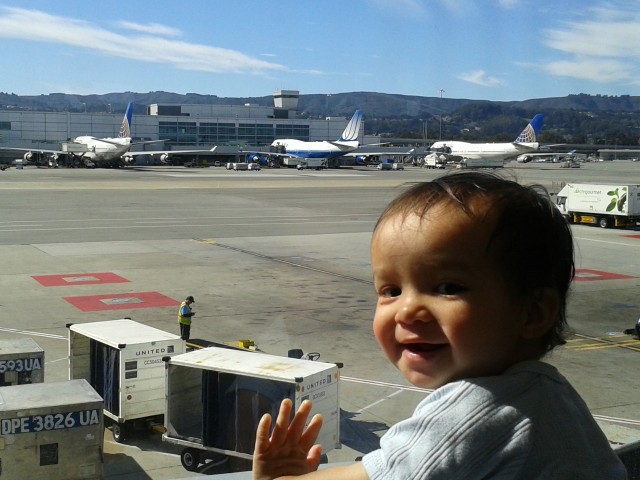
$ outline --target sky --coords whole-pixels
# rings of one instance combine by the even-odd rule
[[[281,89],[299,90],[300,94],[332,94],[364,91],[380,93],[502,101],[566,96],[570,94],[637,95],[640,89],[640,0],[593,1],[589,0],[359,0],[196,0],[174,1],[140,0],[97,2],[74,0],[0,0],[0,92],[22,95],[61,93],[84,95],[120,92],[152,92],[195,93],[225,97],[263,97]]]

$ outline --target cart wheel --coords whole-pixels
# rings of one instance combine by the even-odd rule
[[[200,462],[200,453],[197,449],[189,448],[185,448],[181,453],[181,462],[184,468],[188,471],[196,472]]]
[[[126,439],[127,435],[126,436],[127,431],[126,427],[124,423],[120,423],[114,422],[112,426],[112,431],[113,437],[115,442],[119,443],[123,443]]]

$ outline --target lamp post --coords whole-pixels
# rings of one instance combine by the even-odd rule
[[[439,91],[440,93],[440,104],[439,127],[439,140],[441,140],[442,136],[442,96],[445,91],[444,89],[440,89]]]
[[[109,102],[108,107],[108,113],[111,114],[112,112],[112,106]]]
[[[85,102],[81,102],[82,106],[83,104],[84,109],[84,113],[86,113],[87,109],[86,104]]]

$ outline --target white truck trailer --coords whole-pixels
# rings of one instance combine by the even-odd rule
[[[28,384],[0,387],[0,478],[39,480],[86,480],[103,478],[103,447],[104,435],[102,399],[84,379],[47,383]]]
[[[8,340],[0,340],[0,386],[5,386],[35,383],[42,383],[44,380],[44,351],[32,338],[23,338]]]
[[[310,169],[320,170],[328,168],[328,163],[327,158],[299,158],[296,166],[297,170]]]
[[[162,358],[185,352],[185,342],[177,335],[125,318],[125,319],[79,324],[69,324],[69,379],[85,379],[104,399],[104,412],[107,422],[111,424],[114,441],[123,442],[126,438],[128,432],[137,427],[153,427],[162,425],[165,406],[165,365]]]
[[[614,227],[635,226],[640,220],[640,185],[613,185],[568,183],[558,192],[556,202],[559,209],[571,223],[583,223],[597,225],[603,228]]]
[[[323,447],[324,452],[340,447],[339,432],[340,419],[339,398],[339,365],[228,348],[210,347],[166,358],[166,401],[164,441],[185,447],[181,455],[182,466],[189,471],[194,471],[208,458],[221,455],[250,459],[253,452],[257,424],[264,413],[271,413],[276,418],[281,401],[286,398],[291,399],[296,410],[306,398],[313,402],[312,414],[321,413],[324,420],[318,441]]]
[[[464,158],[458,163],[457,168],[463,169],[486,168],[504,168],[504,160],[500,158]]]

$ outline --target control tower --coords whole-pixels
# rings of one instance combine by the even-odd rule
[[[275,108],[285,109],[295,114],[298,108],[299,92],[298,90],[280,90],[273,93],[274,103]]]

